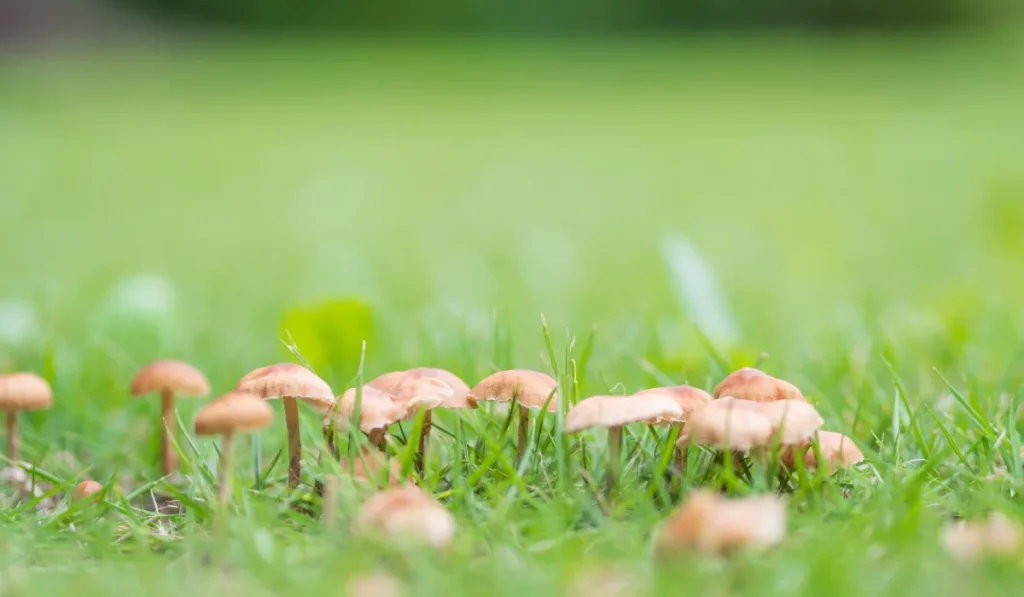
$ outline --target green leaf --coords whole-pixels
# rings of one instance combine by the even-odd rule
[[[292,308],[285,313],[281,321],[281,338],[290,338],[297,350],[310,367],[319,372],[331,371],[336,374],[354,370],[360,360],[363,342],[370,340],[373,330],[373,317],[369,305],[356,299],[331,299],[320,303]]]

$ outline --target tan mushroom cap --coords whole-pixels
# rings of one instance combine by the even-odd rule
[[[860,463],[864,460],[863,454],[852,439],[840,433],[828,431],[817,431],[820,452],[830,471]],[[805,466],[809,469],[814,469],[818,467],[817,456],[810,441],[805,441],[798,447],[787,449],[780,454],[781,462],[789,468],[794,468],[796,454],[803,454]]]
[[[415,486],[406,486],[377,493],[364,504],[357,517],[354,527],[357,532],[366,533],[378,533],[394,541],[426,544],[439,549],[446,548],[451,544],[455,530],[455,521],[449,512],[432,497]]]
[[[386,373],[372,380],[368,385],[400,398],[403,381],[433,378],[445,384],[452,389],[452,395],[448,397],[440,404],[440,408],[452,409],[476,408],[476,402],[469,395],[471,390],[464,381],[454,374],[444,369],[425,367],[420,367],[402,371],[397,371]]]
[[[667,518],[659,530],[655,544],[656,552],[663,553],[686,549],[695,549],[708,553],[721,553],[743,548],[752,549],[763,549],[779,543],[786,535],[786,515],[785,502],[774,496],[763,496],[729,499],[708,490],[698,490],[689,496],[685,503]]]
[[[698,388],[686,385],[678,385],[676,386],[656,387],[635,393],[634,396],[665,396],[674,400],[680,407],[682,411],[682,418],[679,420],[684,420],[690,416],[694,411],[710,402],[712,399],[711,395],[705,391]]]
[[[32,373],[17,373],[0,375],[0,412],[13,412],[46,409],[52,405],[52,392],[48,383],[41,377]]]
[[[480,381],[471,391],[471,398],[477,401],[511,402],[513,399],[521,405],[533,409],[541,409],[547,402],[547,412],[557,412],[557,382],[549,376],[540,372],[529,370],[508,370],[497,372]]]
[[[375,572],[350,579],[346,584],[346,590],[344,594],[348,597],[400,597],[406,594],[402,584],[393,577],[383,572]]]
[[[205,436],[261,430],[270,426],[274,419],[273,409],[258,397],[247,393],[235,391],[224,395],[208,403],[199,409],[194,424],[195,434]]]
[[[396,393],[391,394],[392,399],[407,411],[407,416],[413,416],[417,410],[429,410],[440,407],[445,401],[453,396],[454,390],[438,378],[413,378],[407,377],[398,385]]]
[[[397,485],[401,480],[401,463],[395,458],[387,459],[386,454],[376,449],[365,447],[353,458],[343,460],[340,464],[342,471],[351,472],[352,478],[368,481],[374,484],[380,483],[383,479],[383,471],[387,469],[387,481],[389,485]]]
[[[657,395],[635,396],[593,396],[581,401],[571,408],[565,418],[564,429],[566,433],[572,434],[595,427],[608,428],[618,428],[630,423],[657,422],[665,420],[676,420],[682,417],[682,411],[678,404],[669,397]]]
[[[81,500],[89,497],[103,489],[101,484],[93,480],[84,480],[75,487],[72,493],[73,500]]]
[[[408,410],[405,406],[396,402],[391,395],[367,385],[363,386],[361,395],[359,429],[366,433],[378,429],[384,429],[406,417]],[[334,413],[335,419],[340,429],[345,429],[354,416],[357,399],[356,388],[350,388],[341,396],[337,398],[338,403]],[[328,411],[324,420],[325,425],[329,423],[330,412]]]
[[[779,434],[778,440],[779,444],[785,446],[798,445],[810,438],[825,423],[816,409],[807,402],[795,400],[782,400],[773,402],[757,403],[757,408],[771,423],[773,430],[773,435]]]
[[[959,521],[949,524],[943,531],[942,540],[943,546],[953,558],[964,561],[971,561],[983,555],[1005,556],[1018,553],[1024,541],[1024,531],[1019,524],[1009,519],[998,511],[982,521]]]
[[[244,376],[234,389],[255,395],[263,399],[295,398],[300,399],[322,410],[326,410],[334,402],[334,394],[329,385],[309,369],[293,363],[280,363],[257,369]]]
[[[155,392],[169,391],[178,396],[187,397],[198,397],[207,396],[210,392],[210,385],[204,374],[190,364],[181,361],[171,360],[160,360],[147,365],[136,374],[131,383],[131,395],[136,396],[141,396]]]
[[[771,376],[757,369],[747,367],[734,372],[725,378],[714,390],[712,394],[714,398],[732,397],[738,399],[759,402],[766,402],[780,400],[805,400],[804,396],[797,387],[786,381]]]
[[[774,430],[768,418],[759,411],[756,404],[749,401],[727,399],[714,400],[695,411],[683,426],[677,445],[684,446],[691,444],[710,446],[719,449],[730,449],[742,451],[765,446],[770,444]]]

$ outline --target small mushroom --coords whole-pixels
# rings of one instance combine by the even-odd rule
[[[346,597],[400,597],[405,594],[402,584],[393,577],[383,572],[375,572],[350,579],[346,584]]]
[[[712,394],[715,399],[726,397],[731,397],[742,400],[748,400],[756,402],[766,402],[780,400],[805,400],[804,396],[797,387],[786,381],[771,376],[757,369],[747,367],[739,370],[726,377],[714,390]]]
[[[942,543],[949,554],[956,559],[963,561],[975,560],[983,555],[1003,556],[1015,554],[1020,550],[1024,536],[1021,526],[1000,513],[996,513],[981,521],[957,521],[948,525],[942,534]]]
[[[101,491],[103,488],[101,484],[93,480],[84,480],[75,487],[72,493],[72,499],[75,501],[83,500]]]
[[[304,367],[293,363],[279,363],[254,370],[242,378],[235,389],[255,395],[265,400],[281,399],[284,405],[288,443],[289,466],[288,471],[288,483],[290,487],[298,486],[301,476],[301,441],[298,416],[297,399],[301,399],[322,412],[330,408],[335,397],[329,386],[318,376]]]
[[[379,486],[382,480],[383,472],[387,470],[387,484],[393,486],[398,485],[401,480],[401,463],[395,458],[388,459],[384,453],[373,449],[363,448],[357,455],[341,462],[342,470],[351,471],[353,478],[369,482],[374,486]]]
[[[595,427],[607,428],[609,432],[609,450],[608,486],[609,493],[616,483],[621,457],[623,426],[630,423],[655,422],[680,419],[684,413],[675,399],[661,395],[632,396],[594,396],[581,401],[571,408],[564,421],[564,431],[570,435]]]
[[[675,400],[682,410],[682,417],[677,421],[668,421],[678,427],[688,419],[693,412],[712,401],[711,395],[701,389],[687,385],[677,385],[675,386],[655,387],[635,393],[634,396],[665,396]],[[676,447],[676,465],[680,471],[685,467],[686,456],[686,447]]]
[[[783,446],[797,445],[807,440],[823,425],[824,421],[816,409],[808,402],[793,400],[782,400],[770,402],[758,403],[757,410],[767,418],[773,427],[773,436],[778,436],[779,443]]]
[[[863,454],[852,439],[840,433],[828,431],[817,431],[817,438],[821,455],[830,472],[834,472],[839,468],[856,465],[864,460]],[[799,446],[790,447],[782,451],[780,455],[781,462],[791,470],[795,467],[796,457],[802,453],[805,465],[809,469],[816,469],[818,465],[817,456],[810,440],[802,442]]]
[[[391,425],[401,420],[406,416],[407,408],[395,401],[391,395],[367,385],[362,387],[358,423],[359,430],[369,435],[371,443],[379,447],[383,445],[385,430]],[[338,397],[336,406],[332,408],[335,422],[341,430],[347,430],[355,416],[358,395],[356,388],[351,388],[342,395]],[[324,427],[330,427],[331,412],[327,412],[324,421]]]
[[[637,597],[645,592],[636,580],[622,571],[605,568],[584,569],[576,574],[566,593],[566,597]]]
[[[385,374],[371,381],[368,385],[391,395],[398,402],[408,405],[409,416],[421,409],[426,410],[419,439],[419,448],[416,463],[418,471],[422,474],[427,446],[432,426],[432,410],[436,408],[457,409],[476,408],[476,403],[469,396],[470,389],[461,379],[446,370],[434,368],[415,368],[405,371],[398,371]]]
[[[218,500],[221,505],[226,503],[230,488],[230,478],[232,440],[235,433],[263,430],[271,425],[274,417],[272,408],[257,396],[243,392],[236,391],[224,395],[205,405],[198,412],[194,423],[195,433],[200,436],[223,435],[221,449],[221,461],[218,473]]]
[[[47,409],[52,405],[52,392],[48,383],[42,378],[32,373],[15,373],[0,375],[0,411],[6,412],[7,432],[7,456],[12,461],[20,460],[20,441],[17,423],[17,416],[19,412]]]
[[[131,382],[131,395],[138,397],[157,392],[161,393],[161,470],[163,475],[170,475],[177,467],[177,455],[173,445],[173,439],[177,427],[174,403],[175,395],[186,397],[198,397],[207,396],[211,389],[206,378],[199,370],[184,362],[169,360],[159,360],[148,365],[138,372]]]
[[[530,409],[545,409],[549,412],[558,412],[557,382],[545,373],[529,370],[508,370],[495,373],[482,380],[472,389],[470,396],[474,401],[515,402],[519,405],[520,420],[519,425],[518,457],[520,461],[525,453],[529,434]]]
[[[660,555],[691,549],[713,554],[727,553],[740,549],[763,549],[779,543],[786,535],[786,515],[785,502],[774,496],[745,497],[731,499],[707,490],[697,490],[674,512],[664,521],[655,538],[655,552]]]
[[[773,426],[766,416],[759,411],[755,402],[723,398],[709,403],[693,412],[683,427],[677,445],[683,447],[692,444],[709,446],[718,449],[744,451],[769,445],[774,431]]]
[[[365,503],[358,514],[354,527],[356,532],[366,534],[380,534],[391,540],[431,546],[437,549],[444,549],[451,545],[455,530],[455,521],[449,512],[431,496],[414,485],[386,490],[376,494]]]

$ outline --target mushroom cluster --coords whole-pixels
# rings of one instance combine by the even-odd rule
[[[449,370],[425,367],[390,372],[336,395],[325,381],[304,366],[280,362],[254,370],[241,378],[232,390],[199,407],[192,427],[196,436],[222,436],[220,463],[217,469],[217,500],[223,506],[231,496],[232,443],[239,433],[256,433],[273,425],[275,401],[282,403],[287,437],[287,487],[296,488],[303,482],[300,402],[319,417],[330,454],[353,479],[367,481],[376,488],[355,519],[354,528],[359,533],[409,540],[443,550],[451,544],[456,524],[446,509],[430,494],[416,485],[423,478],[436,410],[476,409],[482,403],[508,405],[518,421],[517,454],[521,462],[529,447],[532,418],[562,412],[561,429],[567,436],[606,429],[608,456],[606,481],[609,494],[620,479],[625,428],[631,425],[670,426],[678,433],[677,450],[699,445],[709,451],[762,459],[777,453],[779,463],[788,470],[824,468],[830,472],[863,461],[863,455],[850,437],[822,429],[825,420],[795,385],[748,367],[728,375],[711,393],[688,385],[647,388],[630,395],[594,395],[579,401],[566,410],[557,380],[541,372],[521,369],[493,372],[472,387]],[[697,490],[663,525],[655,546],[664,553],[684,547],[719,553],[743,547],[764,547],[780,541],[785,531],[785,505],[780,499],[761,497],[733,499],[705,490]],[[177,468],[177,427],[176,398],[209,396],[212,387],[201,371],[182,361],[161,360],[142,368],[129,386],[133,396],[160,393],[161,474],[171,477]],[[47,381],[31,373],[0,374],[0,410],[7,412],[7,454],[13,462],[19,458],[18,412],[50,407],[53,395]],[[407,480],[396,459],[388,457],[394,442],[390,427],[416,420],[418,435],[405,443],[416,450],[417,477]],[[107,493],[96,481],[84,480],[73,491],[74,500],[102,500]],[[343,459],[336,449],[336,430],[364,440],[351,443]],[[325,519],[334,517],[326,505],[335,498],[338,477],[329,478],[324,489]],[[955,545],[968,530],[958,528]]]

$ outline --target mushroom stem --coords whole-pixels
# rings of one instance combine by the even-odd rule
[[[529,409],[521,404],[516,403],[519,411],[518,444],[517,455],[517,465],[521,463],[526,451],[529,438],[530,414]]]
[[[6,429],[7,427],[7,454],[10,460],[15,461],[20,458],[20,441],[18,433],[17,420],[17,413],[10,410],[7,414]]]
[[[623,436],[623,428],[620,426],[609,428],[609,461],[608,470],[606,478],[606,492],[610,496],[618,482]]]
[[[382,428],[378,428],[376,429],[372,429],[368,434],[368,438],[370,443],[377,448],[382,451],[385,449],[386,434],[386,430]]]
[[[232,455],[231,457],[233,433],[224,433],[221,449],[221,458],[220,467],[218,471],[218,490],[217,495],[218,499],[218,503],[222,506],[226,505],[230,491],[231,485],[231,475]]]
[[[174,405],[174,395],[172,391],[168,389],[164,389],[161,393],[161,419],[162,423],[161,436],[162,475],[166,476],[171,474],[177,468],[177,456],[173,444],[172,439],[174,435],[176,424],[176,419]]]
[[[301,475],[301,440],[299,430],[299,424],[297,402],[295,398],[291,397],[284,397],[283,401],[285,413],[288,443],[288,454],[289,458],[288,477],[288,487],[296,487],[299,483]]]
[[[421,429],[419,439],[419,447],[416,462],[416,471],[421,477],[425,469],[425,461],[428,441],[432,426],[432,414],[430,410],[426,410]]]

